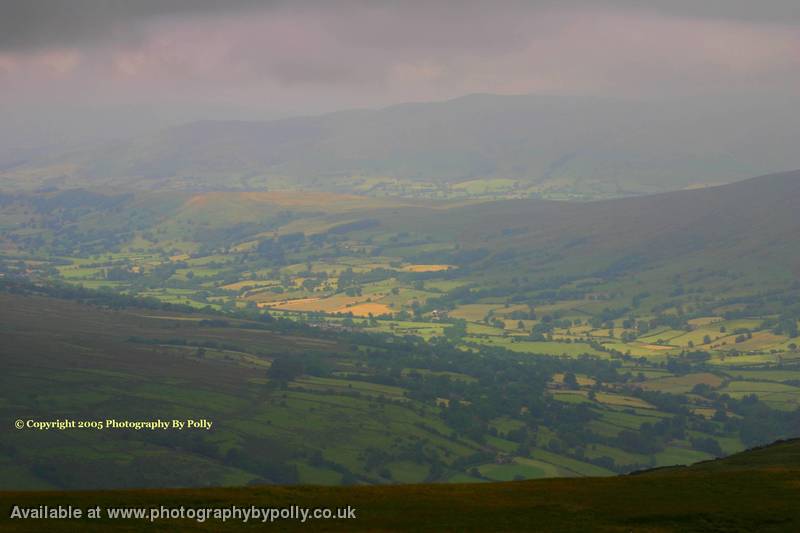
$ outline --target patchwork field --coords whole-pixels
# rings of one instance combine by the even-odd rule
[[[50,192],[3,197],[0,266],[2,292],[96,307],[98,316],[82,322],[57,305],[47,324],[23,303],[4,313],[2,326],[11,375],[4,384],[14,399],[0,404],[8,412],[67,414],[78,405],[92,415],[111,408],[131,413],[187,414],[201,407],[219,420],[217,433],[188,440],[96,437],[84,442],[49,442],[66,452],[61,463],[23,439],[0,453],[1,468],[35,487],[72,487],[80,481],[63,474],[101,448],[128,481],[158,475],[131,460],[144,454],[186,463],[185,475],[159,484],[198,485],[204,469],[214,482],[242,484],[254,481],[335,484],[483,481],[555,475],[603,475],[714,457],[794,434],[794,414],[800,402],[799,288],[785,266],[794,264],[793,225],[769,235],[735,217],[707,219],[708,209],[730,213],[717,195],[740,197],[736,189],[662,199],[630,198],[623,210],[613,202],[574,204],[523,198],[529,189],[505,182],[484,189],[499,191],[510,185],[519,200],[410,200],[292,191],[130,193]],[[69,366],[81,392],[54,377],[35,381],[32,364]],[[792,184],[777,180],[785,193],[758,201],[771,212],[793,195]],[[53,322],[74,325],[46,342],[41,338]],[[394,182],[358,178],[358,186],[373,192]],[[86,475],[96,486],[112,484],[104,470]],[[473,194],[484,185],[477,180],[452,194]],[[744,184],[749,202],[766,189]],[[678,226],[672,216],[677,211],[687,214]],[[96,372],[113,372],[105,384]],[[688,243],[685,226],[697,227]]]

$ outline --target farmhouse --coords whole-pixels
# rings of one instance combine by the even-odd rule
[[[431,313],[431,319],[434,320],[441,320],[445,319],[449,316],[448,315],[447,311],[443,310],[433,310]]]

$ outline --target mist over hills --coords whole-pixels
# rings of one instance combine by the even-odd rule
[[[795,0],[641,0],[355,2],[220,0],[30,1],[3,4],[0,33],[0,425],[0,530],[218,531],[275,522],[283,530],[365,531],[800,531],[800,112],[800,11]]]
[[[20,401],[5,405],[10,417],[42,409],[37,395],[27,394],[30,365],[46,361],[48,397],[66,398],[48,415],[55,418],[88,396],[97,414],[112,409],[136,419],[187,401],[218,410],[220,419],[258,422],[224,426],[225,438],[140,442],[95,434],[134,459],[121,469],[100,453],[89,460],[57,459],[45,451],[60,441],[32,441],[34,433],[19,433],[2,470],[23,475],[28,488],[74,488],[266,483],[349,483],[352,477],[368,483],[494,480],[567,475],[606,475],[706,459],[796,434],[800,353],[797,348],[800,253],[800,170],[711,187],[589,202],[556,201],[538,198],[445,200],[393,198],[315,191],[62,190],[1,194],[0,270],[9,326],[7,390]],[[382,436],[424,431],[456,460],[432,462],[421,439],[422,456],[376,438],[361,422],[372,417],[389,422],[378,430]],[[392,368],[418,368],[466,378],[421,380],[413,372],[390,373]],[[493,436],[489,423],[500,419],[525,428],[523,447],[511,429]],[[385,390],[387,416],[374,414],[374,397],[351,389]],[[286,354],[302,363],[289,377],[270,370]],[[553,372],[563,369],[582,375],[583,382],[565,390]],[[161,466],[176,457],[193,466],[163,475]],[[454,411],[433,402],[443,397],[465,399]],[[68,372],[80,358],[83,374],[80,388]],[[254,462],[266,448],[281,451],[272,462]],[[360,442],[370,442],[369,455],[349,454]],[[685,480],[681,475],[662,492],[683,496],[676,486]],[[529,365],[546,365],[540,374],[520,374]],[[140,450],[158,450],[160,463]],[[92,365],[113,372],[98,378]],[[236,442],[232,453],[217,443]],[[313,424],[306,420],[325,402]],[[472,353],[481,365],[463,362]],[[352,415],[352,402],[366,409]]]
[[[778,103],[749,108],[726,102],[701,107],[681,104],[570,97],[472,95],[449,101],[399,105],[379,110],[344,111],[317,116],[258,122],[232,121],[200,121],[168,129],[149,136],[51,156],[34,155],[5,169],[0,176],[6,188],[105,186],[142,189],[215,190],[252,190],[298,188],[371,192],[368,178],[390,178],[409,184],[426,183],[445,188],[468,180],[507,179],[516,181],[515,187],[559,188],[592,197],[615,196],[656,192],[730,181],[764,173],[800,167],[800,157],[790,142],[800,131]]]

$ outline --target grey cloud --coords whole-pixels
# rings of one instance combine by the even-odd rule
[[[671,15],[722,18],[759,22],[800,23],[800,4],[795,0],[534,0],[527,1],[513,0],[431,0],[425,1],[375,0],[333,0],[326,2],[315,0],[169,0],[0,0],[0,51],[21,51],[57,46],[82,46],[100,42],[134,39],[147,22],[170,16],[180,17],[197,15],[212,16],[247,9],[267,10],[278,7],[302,11],[313,6],[345,10],[384,5],[399,10],[419,13],[421,22],[442,16],[480,21],[480,13],[517,12],[523,14],[539,8],[585,8],[648,9]]]
[[[144,23],[161,17],[223,13],[246,8],[270,5],[277,3],[253,0],[0,0],[0,50],[21,51],[56,46],[79,46],[100,41],[126,39],[135,37]]]
[[[796,23],[800,21],[800,4],[795,0],[600,0],[600,3],[621,8],[647,8],[673,15],[733,19],[755,22],[790,23]],[[583,3],[577,1],[573,3]]]

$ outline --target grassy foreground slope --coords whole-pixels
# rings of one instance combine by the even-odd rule
[[[119,307],[110,296],[105,307],[29,294],[0,293],[0,367],[0,419],[5,432],[0,440],[0,490],[79,490],[148,487],[210,487],[274,484],[317,485],[480,481],[523,478],[612,475],[615,464],[588,456],[575,459],[549,451],[555,431],[570,432],[578,417],[622,416],[611,407],[598,406],[597,412],[550,397],[547,382],[556,371],[595,367],[614,372],[608,363],[533,358],[495,351],[483,356],[440,343],[433,347],[421,341],[300,326],[290,321],[262,321],[144,307]],[[203,419],[213,422],[213,427],[156,431],[108,425],[108,419],[137,421]],[[65,420],[90,421],[91,426],[38,431],[32,424],[13,430],[15,422]],[[636,455],[623,469],[641,468],[650,460]],[[524,416],[541,418],[529,433]],[[654,411],[641,418],[641,422],[665,415]],[[658,462],[651,464],[679,464],[687,461]],[[481,412],[469,408],[479,403]]]
[[[227,489],[98,492],[0,493],[0,502],[3,509],[0,530],[41,530],[42,523],[7,520],[11,506],[61,505],[115,507],[177,507],[276,506],[335,507],[354,506],[358,509],[357,520],[318,521],[308,525],[286,520],[273,525],[282,529],[347,530],[451,530],[640,531],[796,531],[800,525],[800,507],[796,505],[800,470],[800,440],[792,440],[745,452],[720,460],[684,467],[652,471],[636,475],[607,478],[557,479],[487,484],[436,485],[335,488],[309,487],[270,487]],[[166,530],[209,531],[224,528],[219,522],[209,521],[202,524],[188,520],[151,523],[140,521],[111,522],[101,519],[93,522],[82,519],[79,526],[88,531],[107,530],[112,525],[119,530]],[[68,521],[47,522],[49,532],[73,529],[78,524]],[[232,530],[243,524],[228,522],[225,527]]]

